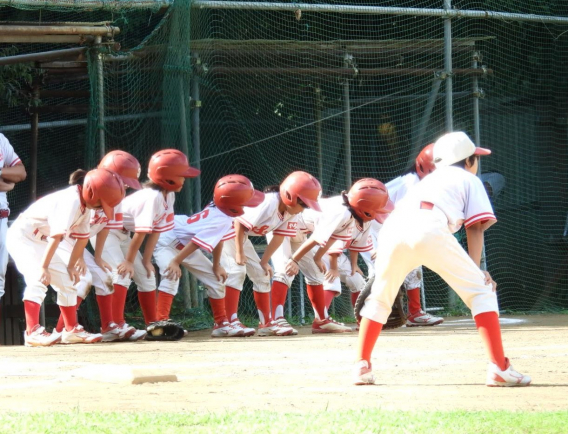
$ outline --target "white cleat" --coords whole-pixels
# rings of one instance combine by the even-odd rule
[[[121,335],[122,331],[116,323],[109,323],[108,326],[107,330],[105,332],[101,327],[102,341],[103,342],[111,342],[120,341],[124,337]]]
[[[441,317],[437,317],[423,311],[419,311],[407,317],[406,327],[429,326],[434,326],[442,323],[445,320]]]
[[[237,327],[233,327],[230,323],[226,321],[220,324],[215,324],[211,334],[211,338],[230,337],[243,337],[243,330]]]
[[[505,358],[507,367],[503,372],[496,364],[490,362],[488,365],[486,385],[490,387],[522,387],[530,385],[531,381],[531,378],[516,371],[512,366],[508,358]]]
[[[269,323],[265,324],[259,324],[258,333],[258,337],[277,336],[287,336],[292,335],[293,331],[293,327],[284,327],[280,325],[274,321],[270,321]]]
[[[312,324],[312,334],[325,333],[346,333],[353,332],[353,329],[351,327],[345,326],[345,324],[338,322],[329,317],[322,321],[315,318]]]
[[[30,347],[41,347],[50,346],[55,344],[61,341],[61,334],[55,333],[48,333],[45,328],[37,324],[29,335],[25,330],[24,335],[25,346]]]
[[[86,332],[82,325],[76,325],[70,332],[64,329],[62,334],[61,343],[66,344],[87,344],[101,342],[103,338],[102,334],[94,334]]]
[[[353,385],[372,385],[376,382],[373,374],[371,365],[368,361],[364,360],[360,360],[360,361],[356,363],[353,369]]]
[[[245,326],[245,325],[241,323],[239,319],[235,319],[229,324],[234,327],[243,331],[243,337],[248,337],[253,336],[256,332],[255,328]]]
[[[286,328],[290,328],[292,329],[292,333],[289,335],[297,335],[298,333],[298,331],[290,325],[284,317],[282,317],[273,321],[276,323],[281,327]]]

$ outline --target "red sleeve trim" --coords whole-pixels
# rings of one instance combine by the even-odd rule
[[[279,230],[272,232],[276,235],[279,235],[287,237],[295,237],[296,235],[296,231],[286,231]]]
[[[330,255],[338,255],[342,254],[343,250],[331,250],[327,253]]]
[[[332,234],[330,238],[333,239],[344,241],[349,241],[353,238],[350,236],[344,236],[336,235]]]
[[[226,234],[222,239],[222,241],[226,241],[235,238],[236,236],[235,232],[233,230],[233,232]]]
[[[497,220],[494,214],[492,213],[482,213],[471,217],[465,221],[464,220],[464,225],[466,228],[480,221],[494,220],[496,221]]]
[[[254,227],[253,226],[252,224],[241,217],[238,217],[235,219],[249,230],[250,230]]]
[[[369,252],[373,250],[373,246],[371,245],[372,246],[360,247],[362,248],[352,246],[348,248],[350,249],[348,250],[359,252]]]
[[[86,239],[90,238],[90,233],[80,233],[82,234],[76,233],[72,233],[71,232],[70,237],[77,239]]]
[[[206,243],[203,241],[194,236],[190,241],[211,253],[213,251],[213,247],[207,243]]]
[[[18,157],[15,161],[10,164],[10,167],[12,167],[18,164],[19,163],[21,163],[20,157],[19,159]]]

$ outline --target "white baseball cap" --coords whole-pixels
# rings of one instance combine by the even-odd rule
[[[451,132],[453,133],[448,133],[438,139],[434,144],[433,152],[434,162],[437,168],[448,166],[463,160],[473,155],[478,155],[482,156],[491,154],[491,150],[483,148],[477,147],[464,132]]]

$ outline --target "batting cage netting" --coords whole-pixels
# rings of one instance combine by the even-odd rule
[[[560,0],[461,0],[257,2],[186,0],[105,0],[32,2],[23,0],[0,0],[0,132],[7,136],[26,166],[29,178],[8,195],[14,217],[35,198],[64,186],[75,168],[93,168],[105,152],[121,148],[134,154],[145,168],[151,154],[164,147],[180,148],[203,174],[188,182],[176,200],[176,211],[185,215],[200,211],[211,199],[216,179],[234,172],[248,176],[258,189],[279,183],[293,170],[305,170],[320,179],[326,197],[336,195],[362,177],[374,177],[385,183],[404,173],[422,147],[449,130],[464,130],[480,145],[492,149],[493,155],[482,160],[481,176],[491,198],[499,222],[485,234],[486,267],[498,283],[500,309],[520,313],[568,310],[568,4]],[[212,326],[205,289],[185,273],[172,316],[191,329]],[[468,312],[462,303],[439,277],[425,270],[423,307],[441,316]],[[308,322],[313,315],[301,275],[297,277],[289,293],[285,314],[292,323]],[[241,320],[253,326],[258,320],[251,285],[248,281],[241,299]],[[348,289],[332,304],[332,317],[354,321]],[[89,298],[80,309],[87,327],[97,329],[97,304]],[[134,289],[128,303],[129,322],[142,321]],[[266,240],[256,237],[258,251],[262,254]]]

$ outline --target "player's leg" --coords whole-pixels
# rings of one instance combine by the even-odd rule
[[[422,310],[421,299],[421,292],[423,273],[422,267],[420,266],[410,272],[405,279],[403,286],[407,293],[408,303],[408,310],[407,327],[424,326],[434,326],[443,323],[443,318],[434,316]]]
[[[225,307],[227,316],[229,321],[233,326],[246,328],[240,321],[238,317],[238,308],[240,297],[246,276],[246,269],[245,265],[240,265],[235,262],[236,252],[235,239],[224,241],[223,252],[221,258],[221,264],[228,274],[228,277],[225,283]]]
[[[346,255],[342,255],[338,261],[338,266],[340,274],[340,281],[345,284],[350,291],[350,297],[351,305],[354,307],[357,299],[362,290],[365,288],[366,282],[365,278],[361,274],[357,272],[353,273],[350,260]],[[356,330],[360,327],[358,322]]]
[[[144,318],[146,326],[157,321],[157,302],[156,298],[157,294],[157,286],[156,277],[153,272],[149,277],[147,271],[142,262],[142,254],[138,251],[133,263],[134,269],[134,275],[133,279],[136,284],[138,293],[138,298]],[[174,296],[167,296],[162,300],[162,304],[167,303],[168,305],[168,312]]]
[[[425,240],[424,249],[429,248],[430,252],[445,251],[444,255],[425,255],[424,265],[441,276],[456,292],[472,312],[477,327],[485,347],[490,362],[488,370],[487,386],[525,386],[530,384],[531,378],[514,371],[504,353],[499,320],[497,294],[493,292],[491,284],[485,284],[485,276],[445,226]]]
[[[5,276],[7,268],[8,260],[8,251],[6,245],[6,239],[8,226],[7,221],[8,223],[8,218],[0,218],[0,301],[4,295],[5,289]]]

